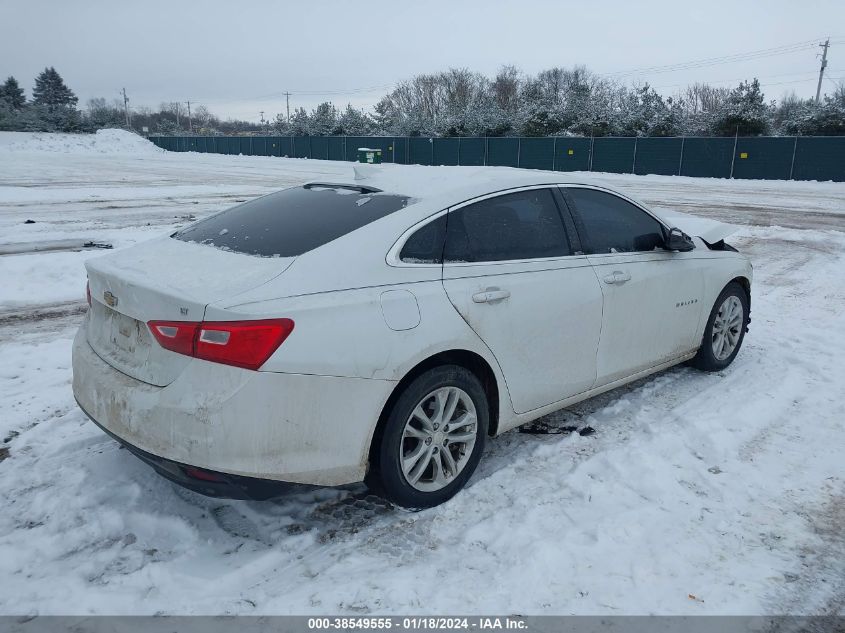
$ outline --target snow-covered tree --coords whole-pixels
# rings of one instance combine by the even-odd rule
[[[288,134],[295,136],[306,136],[310,134],[309,127],[309,118],[307,113],[304,108],[301,107],[296,109],[291,117],[288,129]]]
[[[771,107],[764,102],[764,96],[760,88],[759,81],[755,78],[750,82],[744,81],[731,91],[724,105],[717,114],[710,131],[716,136],[731,136],[735,134],[744,135],[762,135],[768,131]]]
[[[289,126],[287,117],[285,113],[278,113],[270,124],[271,132],[277,135],[286,136],[290,136]]]
[[[33,97],[33,104],[46,107],[51,113],[58,108],[72,108],[76,106],[78,99],[74,93],[65,85],[64,81],[57,71],[52,66],[42,71],[35,80],[35,86],[32,93]]]
[[[119,102],[108,104],[104,98],[93,98],[88,100],[86,107],[86,126],[93,131],[98,129],[112,127],[122,127],[125,123],[125,115],[122,103]]]
[[[308,135],[319,136],[327,136],[335,133],[338,126],[338,117],[337,110],[331,102],[325,102],[318,105],[307,118],[307,131]]]
[[[350,103],[338,119],[337,128],[334,132],[338,135],[359,136],[367,136],[373,134],[375,130],[375,126],[372,118],[365,111],[353,108]]]
[[[17,81],[13,76],[9,76],[5,82],[0,87],[0,101],[5,101],[12,110],[21,110],[26,104],[26,100],[23,89],[19,85]]]
[[[518,106],[518,97],[523,79],[521,73],[515,66],[510,65],[506,65],[501,67],[491,84],[491,96],[500,110],[507,113],[513,113]]]
[[[822,101],[818,103],[811,99],[802,100],[793,95],[782,100],[775,111],[774,118],[779,133],[790,135],[815,135],[836,136],[845,135],[845,84],[840,84],[832,95],[825,95]]]
[[[624,135],[637,136],[676,136],[680,130],[680,110],[671,97],[666,100],[646,83],[644,86],[624,91],[623,115],[619,132]]]
[[[161,118],[158,122],[155,128],[158,135],[165,136],[172,136],[181,134],[182,132],[181,128],[179,128],[174,120],[167,118]]]

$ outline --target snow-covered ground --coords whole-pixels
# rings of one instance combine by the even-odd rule
[[[351,177],[351,165],[335,162],[161,152],[137,138],[110,131],[99,138],[0,133],[0,524],[0,614],[107,613],[335,613],[706,614],[845,613],[845,236],[845,184],[586,175],[665,210],[689,212],[743,225],[733,241],[755,265],[751,331],[736,362],[722,374],[706,375],[682,366],[545,418],[551,428],[591,426],[596,434],[530,435],[513,431],[493,441],[469,487],[443,507],[416,513],[391,508],[359,488],[298,491],[273,502],[219,501],[186,492],[162,479],[94,427],[76,407],[70,389],[70,342],[84,309],[84,260],[102,251],[78,248],[90,241],[121,247],[158,235],[244,199],[314,178],[336,181]],[[409,171],[439,169],[448,176],[461,168],[384,167]]]

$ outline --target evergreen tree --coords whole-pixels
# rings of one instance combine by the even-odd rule
[[[679,113],[677,108],[673,109],[673,99],[666,100],[647,84],[642,87],[625,91],[626,97],[624,101],[624,119],[621,132],[625,135],[638,136],[675,136],[679,131]]]
[[[333,133],[336,135],[367,136],[373,134],[374,130],[374,124],[371,117],[366,113],[360,110],[353,108],[349,103],[346,108],[339,118],[337,128]]]
[[[0,101],[5,101],[12,110],[20,110],[26,105],[26,101],[23,90],[19,85],[16,79],[11,75],[0,87]]]
[[[840,136],[845,135],[845,84],[839,86],[833,95],[826,95],[821,103],[816,103],[813,99],[802,100],[792,97],[783,100],[776,112],[775,119],[778,124],[778,131],[783,134],[792,135],[821,136]]]
[[[309,118],[307,113],[304,108],[301,107],[296,109],[291,117],[289,127],[289,134],[295,136],[305,136],[309,135]]]
[[[280,113],[276,115],[276,118],[271,122],[271,127],[276,134],[284,136],[289,136],[291,133],[289,124],[287,118],[285,114]]]
[[[731,91],[723,108],[717,115],[712,128],[712,133],[717,136],[750,135],[759,135],[764,134],[768,131],[769,125],[770,107],[764,103],[764,96],[760,88],[759,82],[756,78],[751,82],[744,81],[736,88]]]
[[[35,81],[35,86],[33,90],[33,104],[40,106],[45,106],[49,112],[53,112],[56,108],[72,108],[76,106],[78,99],[75,95],[65,84],[63,79],[53,67],[49,67],[40,73]]]
[[[337,127],[338,116],[335,106],[329,102],[325,102],[318,105],[307,118],[307,130],[309,135],[318,136],[327,136],[333,134]]]

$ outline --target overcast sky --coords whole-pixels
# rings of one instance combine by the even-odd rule
[[[667,95],[694,81],[731,86],[744,78],[759,77],[769,99],[794,91],[801,96],[814,96],[819,66],[817,40],[832,37],[825,90],[832,91],[835,80],[845,80],[845,0],[702,0],[691,4],[680,0],[637,0],[560,2],[537,0],[484,1],[436,0],[283,1],[97,0],[0,0],[0,76],[14,75],[30,95],[35,75],[46,66],[54,66],[80,99],[81,106],[91,97],[115,98],[125,86],[132,106],[157,107],[163,100],[202,103],[219,116],[257,120],[262,109],[269,118],[285,109],[284,91],[291,91],[291,109],[330,100],[339,106],[369,107],[396,82],[418,74],[460,66],[492,75],[501,64],[513,64],[530,73],[554,66],[585,65],[596,73],[609,74],[802,44],[782,53],[746,56],[742,60],[670,71],[658,69],[625,75],[624,81],[646,81]]]

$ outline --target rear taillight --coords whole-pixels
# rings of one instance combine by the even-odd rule
[[[294,323],[291,319],[271,319],[267,320],[214,322],[151,321],[147,324],[154,336],[161,346],[175,352],[214,362],[255,370],[264,364],[267,360],[293,331]]]
[[[293,330],[294,322],[289,319],[275,319],[271,320],[226,322],[205,322],[200,325],[195,345],[195,356],[202,359],[256,370],[273,354]]]
[[[190,322],[150,321],[148,325],[151,331],[160,345],[166,349],[182,354],[190,356],[194,356],[194,344],[196,336],[200,323]]]
[[[90,308],[92,305],[92,300],[90,288],[90,282],[86,282],[86,294],[87,302]]]

